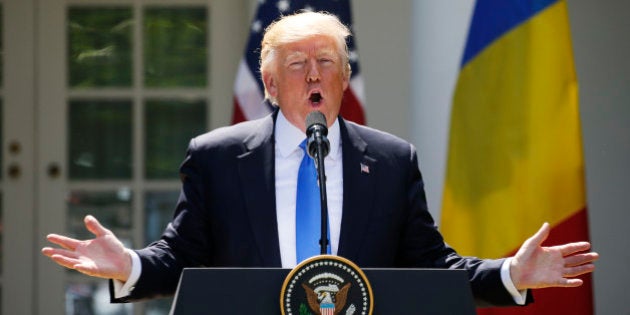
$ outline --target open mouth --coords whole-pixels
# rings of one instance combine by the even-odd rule
[[[322,97],[320,93],[319,92],[315,92],[310,95],[309,100],[314,104],[319,104],[322,99]]]

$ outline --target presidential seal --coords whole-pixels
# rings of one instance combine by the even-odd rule
[[[294,268],[288,275],[283,284],[280,297],[281,313],[285,315],[371,315],[373,310],[373,298],[371,286],[363,272],[352,262],[342,257],[329,255],[320,255],[307,259]]]

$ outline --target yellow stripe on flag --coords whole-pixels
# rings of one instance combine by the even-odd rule
[[[565,1],[558,1],[499,38],[463,67],[457,84],[452,112],[447,175],[443,199],[441,229],[447,241],[462,254],[483,257],[496,257],[503,256],[515,250],[546,221],[553,226],[586,207],[577,85],[570,39],[570,32]]]

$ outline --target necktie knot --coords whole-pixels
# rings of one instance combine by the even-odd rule
[[[299,146],[303,151],[306,155],[307,153],[306,149],[307,141],[308,139],[304,139],[299,145]]]

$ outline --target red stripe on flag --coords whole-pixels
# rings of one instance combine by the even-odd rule
[[[347,88],[344,94],[340,111],[341,116],[346,119],[357,123],[365,126],[365,114],[362,106],[360,102],[351,88]]]
[[[233,111],[232,124],[234,124],[245,121],[246,120],[244,115],[241,109],[241,107],[236,97],[233,97]]]
[[[594,306],[592,296],[592,279],[591,274],[579,277],[585,282],[582,286],[575,288],[549,288],[533,290],[534,303],[524,307],[490,308],[478,309],[478,315],[533,315],[556,314],[589,315],[594,313]],[[580,241],[589,241],[587,209],[582,209],[572,216],[551,229],[550,237],[544,242],[543,246],[551,246]],[[509,255],[514,255],[515,251]]]

